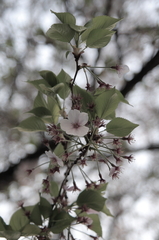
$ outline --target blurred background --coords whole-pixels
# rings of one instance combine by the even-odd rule
[[[28,177],[26,171],[45,161],[44,150],[42,143],[42,137],[40,133],[23,133],[13,129],[19,122],[28,116],[27,112],[32,108],[33,100],[37,92],[26,80],[34,80],[39,78],[38,72],[42,70],[50,70],[58,74],[62,68],[73,77],[74,62],[71,54],[65,59],[65,52],[69,49],[65,43],[55,42],[45,37],[45,33],[52,24],[57,22],[57,18],[49,10],[59,12],[68,11],[76,17],[78,26],[84,24],[93,17],[100,15],[108,15],[112,17],[124,19],[117,26],[117,30],[110,43],[104,49],[89,49],[85,51],[83,62],[93,66],[110,66],[118,64],[127,64],[131,71],[123,78],[119,78],[115,72],[101,69],[96,72],[102,80],[116,87],[120,90],[132,106],[123,105],[119,106],[118,115],[126,118],[140,126],[132,132],[136,142],[125,147],[125,151],[134,156],[135,161],[130,164],[125,164],[121,175],[119,179],[110,181],[107,193],[107,204],[115,218],[101,216],[104,231],[103,240],[159,240],[159,0],[77,0],[15,0],[1,0],[0,17],[0,119],[0,214],[8,224],[11,215],[17,208],[19,201],[24,200],[26,204],[35,204],[38,200],[38,191],[45,173],[42,168],[38,168],[33,174]],[[105,179],[109,180],[107,174]]]

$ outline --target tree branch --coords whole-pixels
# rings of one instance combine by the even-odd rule
[[[120,90],[124,96],[129,93],[132,89],[137,83],[142,81],[143,77],[145,76],[153,69],[157,66],[159,65],[159,50],[154,57],[151,58],[143,67],[139,73],[137,73],[131,81],[127,81],[121,90]]]

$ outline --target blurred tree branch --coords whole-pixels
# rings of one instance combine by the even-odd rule
[[[120,90],[124,96],[128,94],[138,82],[141,82],[143,78],[144,77],[152,70],[157,66],[159,65],[159,50],[143,67],[140,72],[135,75],[131,81],[127,81],[121,90]]]

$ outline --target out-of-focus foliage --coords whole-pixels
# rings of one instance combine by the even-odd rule
[[[100,66],[103,59],[108,67],[118,64],[125,64],[129,66],[131,72],[126,75],[126,79],[116,78],[115,72],[106,70],[95,70],[105,82],[116,86],[120,90],[127,89],[124,93],[132,107],[124,104],[124,108],[127,112],[126,118],[138,123],[140,127],[135,130],[135,137],[136,141],[128,151],[135,155],[136,161],[129,165],[118,180],[112,181],[108,186],[109,204],[115,217],[108,222],[103,221],[105,228],[105,239],[120,239],[124,240],[135,239],[158,239],[159,231],[157,223],[159,213],[157,208],[158,200],[159,169],[158,165],[159,149],[159,126],[158,122],[159,116],[159,96],[158,92],[159,80],[159,60],[151,61],[158,51],[159,45],[158,39],[159,35],[159,1],[137,0],[80,0],[76,1],[70,0],[41,0],[37,1],[19,0],[2,0],[0,11],[1,20],[0,25],[0,70],[0,145],[1,151],[0,172],[0,188],[4,191],[0,194],[1,200],[0,209],[4,209],[1,214],[8,219],[7,207],[10,214],[16,206],[15,202],[25,198],[27,204],[35,203],[38,198],[34,190],[38,189],[45,172],[45,168],[37,169],[38,174],[28,178],[25,170],[36,166],[40,153],[36,155],[43,138],[40,134],[22,134],[13,128],[29,114],[23,114],[31,109],[32,101],[37,92],[26,81],[40,78],[38,72],[45,69],[50,70],[58,74],[62,66],[71,75],[72,61],[72,53],[65,59],[65,53],[68,49],[65,43],[55,42],[46,37],[45,33],[52,23],[56,21],[54,15],[49,10],[51,9],[56,12],[67,11],[75,15],[78,20],[77,24],[82,25],[93,17],[105,14],[115,18],[124,19],[117,25],[117,31],[112,42],[107,47],[100,50],[91,50],[91,54],[86,52],[83,61],[93,66]],[[39,160],[40,165],[46,159],[42,155]],[[25,161],[15,167],[23,157]],[[81,76],[78,80],[82,87]],[[118,114],[122,113],[122,105]],[[146,64],[146,70],[141,74]],[[132,83],[135,78],[134,87],[132,87]],[[130,87],[125,89],[125,85]]]

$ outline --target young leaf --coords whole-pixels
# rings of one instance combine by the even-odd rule
[[[80,33],[86,30],[87,28],[83,26],[79,26],[71,23],[72,24],[69,24],[70,27],[77,32]]]
[[[100,195],[97,191],[89,189],[88,190],[84,190],[84,191],[80,193],[77,199],[77,202],[78,206],[82,206],[85,205],[89,208],[91,208],[97,211],[101,211],[103,209],[105,202],[106,199]]]
[[[102,29],[106,28],[110,30],[111,30],[115,27],[116,23],[120,21],[122,19],[118,19],[114,18],[104,15],[102,16],[98,16],[92,19],[92,24],[94,28],[102,28]]]
[[[40,212],[44,218],[45,219],[49,218],[51,215],[52,207],[50,203],[44,198],[42,197],[40,197],[40,201],[39,206]]]
[[[119,117],[115,118],[108,123],[106,127],[107,132],[108,132],[114,135],[119,137],[123,137],[129,135],[132,131],[134,129],[139,125],[137,124],[135,124],[123,118],[122,118]]]
[[[106,90],[96,97],[95,101],[96,105],[96,110],[98,117],[102,118],[107,119],[107,117],[111,115],[113,113],[114,115],[114,112],[116,109],[120,101],[120,98],[119,100],[118,96],[115,91],[115,88],[107,90]]]
[[[86,40],[86,46],[90,48],[101,48],[106,46],[109,42],[111,38],[111,36],[115,33],[113,32],[112,32],[106,29],[94,29],[96,30],[92,30],[89,34],[87,39]]]
[[[30,117],[22,121],[16,128],[21,131],[35,132],[42,131],[46,131],[46,127],[43,121],[39,118],[35,116],[31,116],[33,117]]]
[[[55,24],[53,25],[52,25],[50,29],[47,31],[46,36],[47,36],[52,39],[55,40],[61,41],[64,42],[70,42],[73,37],[74,37],[75,31],[68,26],[70,25],[64,24]]]
[[[88,37],[88,36],[92,30],[97,29],[103,29],[112,30],[115,26],[115,25],[119,20],[120,22],[120,19],[116,19],[108,16],[98,16],[94,18],[86,24],[85,23],[85,27],[87,27],[87,30],[84,31],[81,36],[82,40],[82,41],[86,41]]]
[[[71,13],[67,12],[62,12],[58,13],[51,10],[51,12],[55,14],[62,23],[71,24],[75,24],[76,23],[76,19],[75,18]]]

